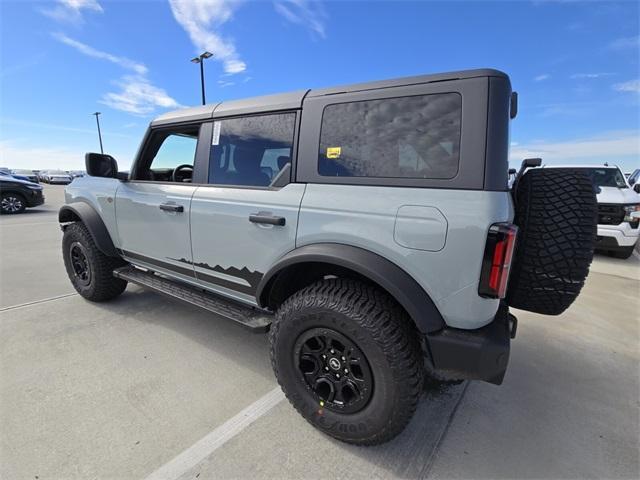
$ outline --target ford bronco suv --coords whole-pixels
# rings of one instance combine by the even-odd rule
[[[579,172],[534,168],[540,161],[526,160],[512,190],[507,189],[509,123],[518,106],[507,74],[487,69],[406,78],[223,102],[167,113],[151,122],[129,174],[120,173],[112,156],[92,153],[86,155],[87,177],[77,179],[66,188],[66,205],[59,211],[64,262],[73,286],[88,301],[105,301],[118,296],[131,283],[198,306],[257,331],[270,331],[271,360],[275,375],[290,402],[313,426],[342,441],[365,445],[383,443],[401,432],[414,413],[427,375],[440,381],[471,379],[502,383],[517,323],[508,306],[553,315],[562,313],[580,293],[592,258],[596,233],[596,199],[590,180]]]

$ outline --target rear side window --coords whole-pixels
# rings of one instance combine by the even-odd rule
[[[447,179],[455,177],[458,171],[460,146],[462,107],[461,95],[457,93],[447,93],[354,102],[328,105],[323,112],[318,163],[318,173],[323,176],[352,177]]]
[[[212,145],[210,156],[209,184],[266,187],[270,185],[291,160],[296,114],[291,112],[281,114],[258,115],[219,120],[214,121]]]

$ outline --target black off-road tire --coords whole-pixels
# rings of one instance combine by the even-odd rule
[[[126,265],[125,261],[119,258],[107,256],[98,249],[91,234],[83,223],[77,222],[69,225],[65,228],[62,243],[62,250],[65,267],[71,283],[79,294],[90,301],[101,302],[110,300],[121,294],[127,286],[127,281],[113,277],[113,269]],[[88,279],[84,280],[79,276],[74,269],[71,252],[72,248],[82,253],[86,258],[89,271]]]
[[[323,432],[339,440],[358,445],[372,445],[386,442],[398,435],[407,425],[416,409],[424,381],[423,360],[418,333],[405,311],[384,291],[357,281],[346,279],[332,279],[318,282],[297,292],[283,303],[278,310],[270,331],[271,361],[276,378],[290,402],[307,421]],[[321,402],[306,382],[298,365],[296,345],[311,331],[325,330],[337,332],[353,343],[367,359],[372,379],[372,387],[366,404],[354,412],[345,412]]]
[[[559,315],[571,305],[583,287],[593,256],[597,230],[597,203],[594,188],[588,176],[574,169],[532,169],[519,179],[515,196],[515,222],[519,229],[507,294],[507,301],[511,307],[548,315]]]

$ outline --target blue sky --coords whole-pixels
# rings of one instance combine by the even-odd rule
[[[87,0],[60,0],[45,2],[0,0],[0,167],[83,169],[85,151],[99,151],[93,111],[100,110],[105,150],[115,156],[123,168],[129,166],[150,119],[164,111],[199,103],[199,69],[188,60],[205,49],[216,55],[206,62],[207,100],[212,101],[417,74],[483,67],[497,68],[507,72],[520,96],[520,111],[511,128],[511,158],[514,163],[527,156],[542,156],[549,163],[619,163],[626,171],[640,167],[640,9],[638,1],[619,2],[573,1],[324,2],[301,0],[268,1],[188,0],[127,1]]]

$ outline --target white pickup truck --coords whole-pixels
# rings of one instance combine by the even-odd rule
[[[596,192],[598,207],[598,222],[596,250],[605,251],[618,258],[626,259],[631,256],[640,234],[640,195],[631,188],[624,175],[618,166],[600,165],[581,165],[545,166],[545,168],[573,168],[585,173],[592,179]]]

